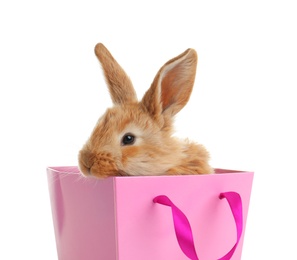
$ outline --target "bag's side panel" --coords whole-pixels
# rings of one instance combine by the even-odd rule
[[[223,256],[232,248],[236,241],[236,230],[234,220],[230,208],[225,200],[220,200],[218,195],[222,192],[231,191],[237,192],[241,195],[243,204],[243,223],[245,227],[253,175],[252,173],[232,173],[228,174],[218,174],[198,176],[169,176],[147,177],[115,178],[116,188],[117,227],[119,260],[130,260],[134,259],[151,260],[162,260],[166,259],[175,260],[188,260],[179,247],[174,230],[171,208],[153,203],[153,198],[159,195],[166,195],[184,212],[190,222],[193,233],[195,246],[199,259],[208,260],[218,259]],[[243,229],[242,237],[234,254],[231,260],[240,260],[244,233]]]
[[[66,169],[48,168],[48,180],[51,203],[58,255],[59,260],[96,260],[105,259],[116,260],[115,224],[113,179],[101,180],[87,178],[83,178],[78,172],[76,168],[76,173],[62,172]]]

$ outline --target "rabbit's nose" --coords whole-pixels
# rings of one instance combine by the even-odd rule
[[[94,163],[94,155],[90,151],[82,149],[79,153],[79,164],[80,170],[81,170],[83,174],[87,175],[91,175],[91,169]]]
[[[87,175],[91,175],[91,168],[87,168],[86,166],[85,171],[86,176]]]

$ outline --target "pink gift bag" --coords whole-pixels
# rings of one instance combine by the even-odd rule
[[[58,260],[204,260],[240,260],[254,172],[234,171],[217,169],[215,174],[207,175],[161,176],[113,177],[105,179],[86,178],[82,177],[77,167],[47,167],[49,189],[58,256]]]

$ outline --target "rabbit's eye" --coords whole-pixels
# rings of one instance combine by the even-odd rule
[[[123,136],[121,144],[124,145],[132,145],[135,141],[135,136],[133,134],[127,133],[129,134],[126,134]]]

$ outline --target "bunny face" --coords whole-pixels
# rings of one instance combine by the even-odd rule
[[[96,44],[95,52],[102,66],[105,77],[114,106],[108,109],[98,121],[90,137],[79,153],[78,161],[81,172],[86,176],[104,177],[113,176],[140,175],[185,174],[194,174],[209,173],[213,171],[208,164],[208,153],[203,146],[185,141],[181,141],[172,137],[172,124],[174,116],[185,106],[189,99],[194,83],[197,61],[197,55],[194,49],[189,49],[180,55],[172,59],[163,65],[157,74],[150,87],[140,102],[138,101],[131,81],[124,71],[108,51],[103,44]]]
[[[171,164],[163,159],[163,163],[159,161],[160,157],[164,157],[169,152],[164,150],[168,146],[166,143],[171,133],[163,129],[164,125],[157,124],[142,108],[138,103],[122,106],[118,106],[108,109],[105,114],[101,117],[96,125],[90,138],[84,146],[79,155],[79,166],[83,174],[87,176],[91,175],[98,177],[104,177],[122,175],[148,175],[153,172],[157,175],[164,173]]]

